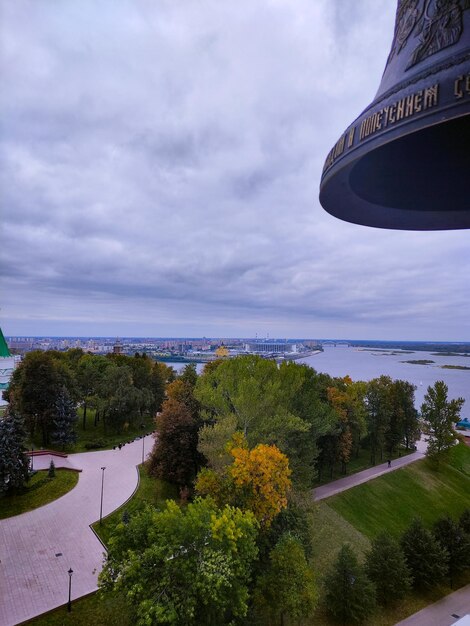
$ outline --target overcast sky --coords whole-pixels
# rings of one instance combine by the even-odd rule
[[[6,335],[209,336],[331,337],[470,341],[469,252],[470,230],[422,233],[379,230],[345,223],[325,213],[318,202],[319,179],[326,154],[347,126],[374,98],[390,47],[396,3],[389,0],[0,0],[2,150],[1,155],[1,325]]]

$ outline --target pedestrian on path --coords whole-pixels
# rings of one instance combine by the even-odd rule
[[[389,458],[387,462],[388,464],[388,468],[391,468],[391,461]]]

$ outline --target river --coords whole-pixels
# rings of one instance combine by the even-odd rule
[[[367,381],[383,374],[395,379],[407,380],[416,386],[415,399],[415,405],[419,410],[428,386],[433,384],[438,380],[443,380],[449,388],[449,399],[462,397],[466,400],[462,410],[462,417],[470,418],[470,370],[442,369],[442,365],[456,365],[470,367],[470,357],[460,356],[437,356],[433,353],[421,351],[408,352],[396,350],[374,350],[363,348],[339,346],[335,347],[325,347],[323,352],[297,361],[299,363],[306,363],[317,371],[326,373],[336,377],[348,375],[354,380],[363,380]],[[428,360],[434,362],[426,364],[413,364],[404,362],[410,360]],[[182,370],[186,364],[180,363],[168,363],[178,371]],[[197,372],[201,373],[204,364],[197,364]]]
[[[470,357],[460,356],[435,356],[435,353],[416,351],[412,353],[397,350],[383,351],[360,348],[339,346],[337,347],[325,347],[323,352],[299,361],[309,365],[319,372],[324,372],[336,377],[348,375],[354,380],[363,380],[367,381],[383,374],[395,379],[407,380],[416,386],[415,399],[415,404],[418,409],[422,402],[428,386],[432,385],[438,380],[443,380],[449,388],[449,398],[463,397],[466,401],[462,411],[462,417],[470,417],[470,370],[442,369],[442,365],[449,365],[470,367]],[[428,360],[434,362],[427,364],[413,364],[404,362],[411,360]]]

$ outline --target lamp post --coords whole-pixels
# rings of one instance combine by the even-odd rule
[[[100,526],[102,523],[102,514],[103,500],[104,480],[104,470],[107,468],[105,467],[101,467],[102,472],[101,491],[101,495],[100,514],[100,522],[99,520]]]
[[[70,612],[71,612],[71,584],[73,571],[71,567],[68,571],[69,579],[69,593],[68,598],[67,611]]]
[[[33,447],[33,443],[31,446],[31,471],[33,471],[34,467],[33,456],[33,452],[34,448]]]

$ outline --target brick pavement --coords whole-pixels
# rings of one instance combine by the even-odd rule
[[[138,483],[138,473],[136,466],[142,461],[142,439],[118,449],[69,455],[68,463],[81,470],[77,487],[57,500],[33,511],[0,521],[0,626],[12,626],[65,603],[68,598],[68,569],[73,568],[72,587],[72,600],[96,590],[98,574],[102,566],[104,548],[88,525],[99,519],[101,488],[101,467],[105,466],[103,509],[103,517],[123,504],[133,493]],[[147,454],[154,442],[150,435],[144,440]]]

